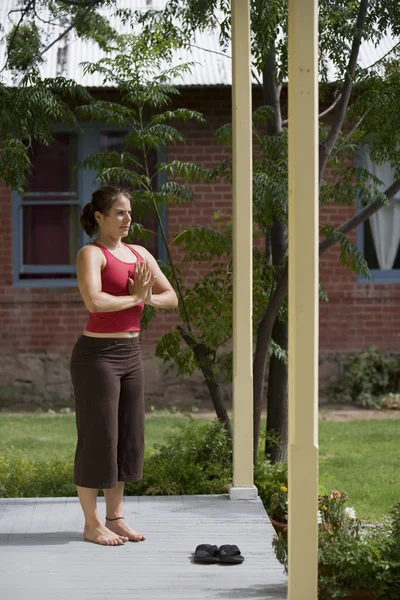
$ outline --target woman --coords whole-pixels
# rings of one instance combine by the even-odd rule
[[[129,541],[144,541],[144,535],[133,530],[123,519],[124,482],[140,480],[142,476],[144,445],[144,419],[143,368],[140,350],[140,319],[145,304],[160,308],[177,307],[177,296],[152,255],[143,246],[123,244],[122,239],[128,235],[132,218],[131,199],[127,193],[112,186],[105,186],[94,192],[91,202],[84,206],[80,219],[82,227],[90,237],[97,236],[95,243],[84,246],[78,253],[76,265],[79,289],[89,314],[89,321],[74,347],[71,359],[71,375],[74,388],[78,439],[75,458],[74,479],[85,518],[84,539],[99,544],[113,546]],[[102,523],[97,508],[98,488],[104,489],[106,508],[106,523]]]

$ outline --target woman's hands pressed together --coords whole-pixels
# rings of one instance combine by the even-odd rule
[[[141,301],[139,302],[149,303],[152,295],[152,288],[157,279],[153,274],[147,262],[146,261],[136,263],[134,277],[133,281],[130,277],[128,280],[128,290],[130,295],[135,296]]]

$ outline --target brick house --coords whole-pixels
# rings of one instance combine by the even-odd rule
[[[94,173],[87,171],[74,172],[73,165],[81,158],[93,152],[119,147],[123,133],[101,124],[82,124],[82,134],[59,126],[55,133],[55,143],[50,149],[39,145],[33,148],[33,172],[28,182],[27,191],[22,198],[4,186],[0,187],[1,220],[0,229],[2,239],[0,298],[1,326],[0,403],[29,404],[33,406],[70,405],[72,396],[68,367],[70,352],[87,319],[87,313],[77,289],[74,265],[76,252],[87,240],[77,224],[80,207],[90,199]],[[337,247],[331,250],[321,259],[321,274],[330,303],[320,305],[320,340],[321,382],[330,374],[340,373],[344,358],[370,345],[376,345],[385,352],[398,354],[400,327],[400,256],[398,243],[390,264],[383,264],[377,248],[377,235],[384,229],[365,224],[352,237],[364,251],[375,279],[373,283],[365,281],[339,265]],[[231,120],[230,59],[219,54],[198,50],[196,58],[200,63],[185,80],[176,106],[192,108],[204,113],[207,123],[182,125],[187,145],[167,148],[166,160],[191,160],[209,168],[227,156],[227,150],[216,144],[214,134],[217,128]],[[163,374],[163,367],[154,357],[154,342],[177,323],[175,315],[159,313],[142,337],[147,375],[147,397],[149,405],[178,404],[189,396],[194,404],[204,403],[205,387],[199,378],[185,379]],[[231,192],[229,184],[193,185],[196,198],[195,206],[170,205],[164,217],[169,241],[181,226],[210,223],[215,210],[231,211]],[[82,42],[74,42],[74,62],[68,55],[68,46],[62,54],[49,55],[44,67],[44,76],[57,75],[52,65],[57,64],[60,69],[57,74],[75,78],[95,94],[101,92],[101,82],[87,80],[77,73],[77,64],[87,59],[88,50]],[[335,205],[321,208],[321,221],[336,226],[347,220],[354,212],[354,208]],[[198,46],[219,53],[218,39],[204,35]],[[163,258],[165,253],[161,241],[154,236],[148,246],[156,256]],[[253,90],[253,107],[263,104],[261,91],[255,83]],[[196,276],[194,269],[188,269],[187,282],[193,282]],[[183,53],[181,60],[191,59]],[[384,45],[377,51],[387,51]]]

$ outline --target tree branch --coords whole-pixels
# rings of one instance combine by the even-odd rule
[[[9,11],[8,16],[13,12],[22,12],[21,16],[14,30],[13,34],[6,50],[6,58],[5,63],[0,72],[1,74],[5,70],[7,65],[10,51],[12,49],[15,38],[23,20],[26,14],[28,13],[32,6],[35,8],[35,0],[30,0],[27,5],[23,8],[17,10]]]
[[[200,50],[218,55],[222,56],[231,60],[233,60],[231,56],[223,52],[210,49],[199,46],[195,44],[190,44],[190,48],[196,48]],[[251,73],[254,78],[257,82],[262,88],[262,84],[257,75],[256,71],[252,68],[251,69]]]
[[[341,94],[338,94],[337,98],[335,100],[330,107],[318,115],[318,119],[320,119],[328,114],[336,107],[339,102],[341,98]],[[283,121],[282,122],[282,126],[288,126],[288,119],[287,119]]]
[[[211,350],[203,343],[197,341],[192,333],[187,332],[180,324],[176,327],[181,336],[193,353],[204,377],[211,396],[218,419],[224,424],[228,434],[232,438],[233,432],[229,416],[224,404],[222,390],[216,378],[213,362],[210,356]]]
[[[345,79],[343,89],[340,100],[336,118],[331,127],[327,138],[324,142],[320,144],[319,169],[319,181],[322,180],[323,174],[330,155],[334,147],[343,125],[348,106],[353,85],[353,80],[361,44],[362,33],[364,28],[368,10],[369,0],[361,0],[359,11],[355,27],[354,35]]]
[[[398,42],[386,53],[380,58],[370,65],[366,67],[363,68],[363,70],[369,70],[371,69],[384,60],[389,55],[395,50],[400,47],[400,42]]]
[[[19,89],[34,67],[43,55],[53,46],[67,35],[77,24],[80,21],[89,13],[92,8],[101,3],[104,0],[92,0],[91,2],[86,4],[87,8],[79,15],[77,16],[68,28],[47,46],[35,57],[30,66],[22,78],[18,86]],[[78,4],[81,5],[81,3]]]
[[[254,358],[254,369],[265,369],[265,365],[273,327],[275,320],[277,317],[282,304],[288,293],[288,262],[284,268],[270,301],[261,318],[257,332],[257,339],[256,350]],[[336,231],[346,235],[355,229],[384,206],[384,201],[378,200],[365,207],[343,224]],[[337,243],[334,235],[319,242],[319,255],[321,255]],[[390,187],[385,190],[384,194],[389,201],[400,191],[400,180],[396,180]],[[255,390],[255,394],[261,394],[262,390]]]
[[[348,134],[347,134],[342,143],[336,150],[333,154],[332,157],[334,157],[338,155],[343,147],[344,147],[355,132],[359,127],[372,108],[373,107],[369,107],[360,118]]]
[[[71,5],[69,6],[84,7],[91,7],[92,3],[91,0],[63,0],[64,4]],[[101,1],[103,0],[99,0]]]
[[[363,208],[335,231],[344,234],[348,234],[373,215],[386,204],[382,200],[378,200]],[[384,194],[389,201],[400,191],[400,180],[397,180],[385,190]],[[321,241],[319,245],[319,254],[320,256],[335,244],[337,240],[333,236]]]

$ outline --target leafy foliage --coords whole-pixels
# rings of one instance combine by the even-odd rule
[[[28,68],[39,53],[41,42],[40,33],[35,22],[18,26],[16,24],[6,36],[6,44],[9,49],[8,54],[7,66],[13,71],[23,71]]]
[[[323,600],[330,598],[346,598],[350,588],[371,590],[374,598],[394,600],[399,596],[400,588],[400,558],[398,540],[397,536],[400,522],[399,505],[393,508],[392,518],[365,531],[357,521],[346,521],[346,525],[333,530],[320,531],[319,540],[319,597]]]
[[[217,420],[199,427],[193,421],[182,430],[181,434],[174,436],[164,445],[157,448],[157,452],[148,458],[145,462],[143,481],[126,485],[126,495],[165,495],[226,493],[232,476],[232,442],[221,423]]]
[[[359,405],[365,407],[380,408],[382,396],[392,393],[398,393],[400,390],[400,363],[397,359],[385,356],[376,348],[372,347],[363,351],[352,358],[346,368],[344,376],[341,380],[333,379],[330,384],[329,389],[329,396],[336,402],[340,402]]]
[[[74,81],[61,77],[42,79],[38,69],[49,46],[48,41],[54,34],[53,43],[60,35],[59,25],[63,26],[65,32],[73,29],[78,36],[94,40],[104,48],[110,40],[115,39],[115,32],[97,10],[103,6],[112,6],[116,0],[93,0],[92,5],[86,3],[70,2],[63,0],[42,0],[38,2],[26,2],[12,10],[15,25],[3,34],[1,41],[6,47],[6,62],[0,73],[0,156],[0,177],[9,187],[23,194],[30,165],[30,148],[33,140],[46,145],[53,143],[54,123],[59,122],[77,128],[76,108],[81,104],[89,104],[92,100],[89,92]],[[15,83],[15,87],[7,87],[1,73],[6,69],[11,73]]]
[[[182,426],[181,432],[172,436],[151,455],[146,457],[144,463],[144,475],[142,481],[125,484],[125,493],[129,495],[219,494],[227,492],[227,488],[232,478],[232,442],[222,425],[218,420],[200,426],[193,419],[188,425]],[[0,498],[77,496],[76,488],[73,482],[73,462],[66,460],[43,462],[32,462],[22,458],[21,453],[11,449],[6,456],[0,456]]]
[[[77,119],[71,106],[75,103],[92,101],[90,95],[85,89],[74,82],[59,78],[41,80],[32,73],[27,79],[24,86],[20,88],[9,88],[0,82],[0,109],[1,113],[0,126],[0,153],[2,157],[0,164],[0,176],[8,186],[22,193],[26,183],[25,177],[30,165],[30,144],[34,140],[42,144],[51,144],[53,140],[54,122],[61,122],[78,129]]]

